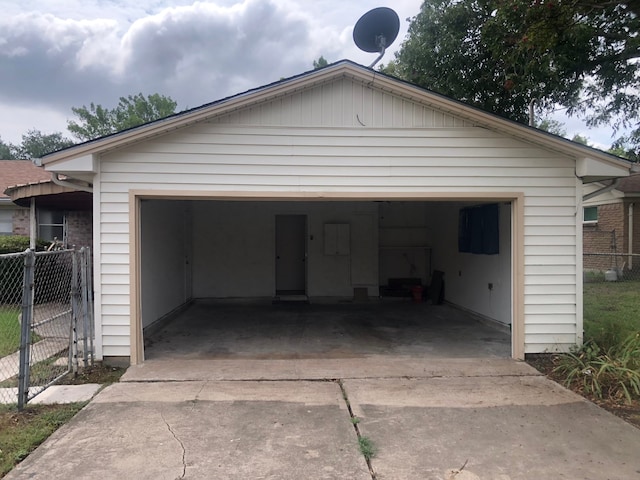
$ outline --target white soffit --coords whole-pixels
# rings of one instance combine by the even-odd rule
[[[587,157],[583,157],[576,160],[576,175],[581,178],[586,182],[591,181],[596,181],[600,179],[607,179],[617,177],[624,177],[630,175],[629,166],[621,165],[611,163],[607,163]]]
[[[61,160],[55,161],[45,166],[45,170],[54,172],[85,173],[96,173],[98,170],[98,162],[96,154],[87,154],[82,156],[74,157],[72,156]]]

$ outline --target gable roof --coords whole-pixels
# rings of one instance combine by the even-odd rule
[[[578,176],[586,178],[589,165],[592,171],[589,181],[593,181],[628,175],[631,162],[604,152],[488,112],[347,60],[342,60],[323,68],[310,71],[185,111],[136,127],[70,147],[45,156],[40,160],[47,170],[56,171],[55,164],[62,161],[99,154],[154,137],[243,108],[306,89],[343,77],[354,79],[409,100],[465,119],[476,125],[505,134],[572,157],[581,163],[577,164]],[[594,162],[600,165],[593,168]]]
[[[50,180],[51,174],[44,169],[35,165],[30,160],[0,160],[0,200],[6,201],[10,201],[10,197],[4,192],[10,187],[18,185],[26,185],[31,183],[35,183],[46,180]]]

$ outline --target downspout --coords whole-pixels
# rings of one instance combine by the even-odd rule
[[[52,182],[57,185],[77,190],[93,193],[93,189],[91,184],[87,183],[85,185],[73,182],[74,181],[60,179],[59,174],[55,172],[51,173]]]
[[[601,188],[595,191],[590,193],[583,196],[583,201],[586,201],[601,194],[605,193],[614,189],[618,186],[621,180],[621,178],[616,178],[611,184]]]
[[[634,204],[633,202],[629,204],[628,211],[628,255],[629,253],[628,262],[628,270],[632,270],[633,264],[633,220]]]

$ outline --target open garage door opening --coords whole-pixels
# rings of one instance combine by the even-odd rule
[[[426,331],[412,338],[411,329],[429,320],[451,338],[466,336],[458,330],[463,313],[484,329],[497,327],[508,334],[514,319],[514,268],[513,201],[486,199],[427,201],[406,200],[324,201],[180,200],[168,199],[141,199],[138,217],[138,277],[139,325],[146,340],[165,327],[165,335],[179,335],[179,323],[190,317],[200,331],[215,332],[218,338],[199,339],[211,355],[222,350],[221,317],[247,334],[260,329],[260,352],[280,350],[284,355],[282,341],[268,345],[268,338],[287,338],[306,321],[305,335],[310,335],[317,326],[331,324],[334,334],[346,336],[348,330],[362,342],[377,342],[380,349],[386,348],[379,336],[401,327],[403,332],[393,339],[414,344],[418,336],[431,335],[431,342],[437,342],[437,335]],[[480,348],[484,341],[490,355],[512,355],[511,340],[500,348],[492,344],[495,338],[483,331],[466,339]],[[420,310],[441,306],[433,320]],[[252,319],[243,326],[232,315],[243,315]],[[272,313],[278,311],[296,312],[285,319]],[[365,318],[381,320],[367,323]],[[328,349],[340,350],[340,344]],[[469,357],[478,353],[469,349]],[[316,340],[323,338],[318,330]],[[201,318],[192,318],[197,311]],[[320,348],[318,354],[329,350]]]

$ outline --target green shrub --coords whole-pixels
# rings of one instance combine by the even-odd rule
[[[14,235],[9,236],[0,236],[0,254],[15,253],[22,252],[29,248],[30,241],[29,237],[20,236]]]
[[[23,252],[30,247],[30,239],[28,236],[10,235],[2,235],[0,238],[0,254],[16,253]],[[50,243],[39,240],[36,243],[36,250],[45,250],[49,245]]]
[[[595,341],[588,341],[579,350],[562,356],[560,363],[553,371],[566,377],[566,385],[581,388],[585,393],[594,395],[598,398],[625,398],[629,403],[634,398],[640,398],[640,332],[634,332],[623,341],[612,346],[606,350],[600,348]]]

